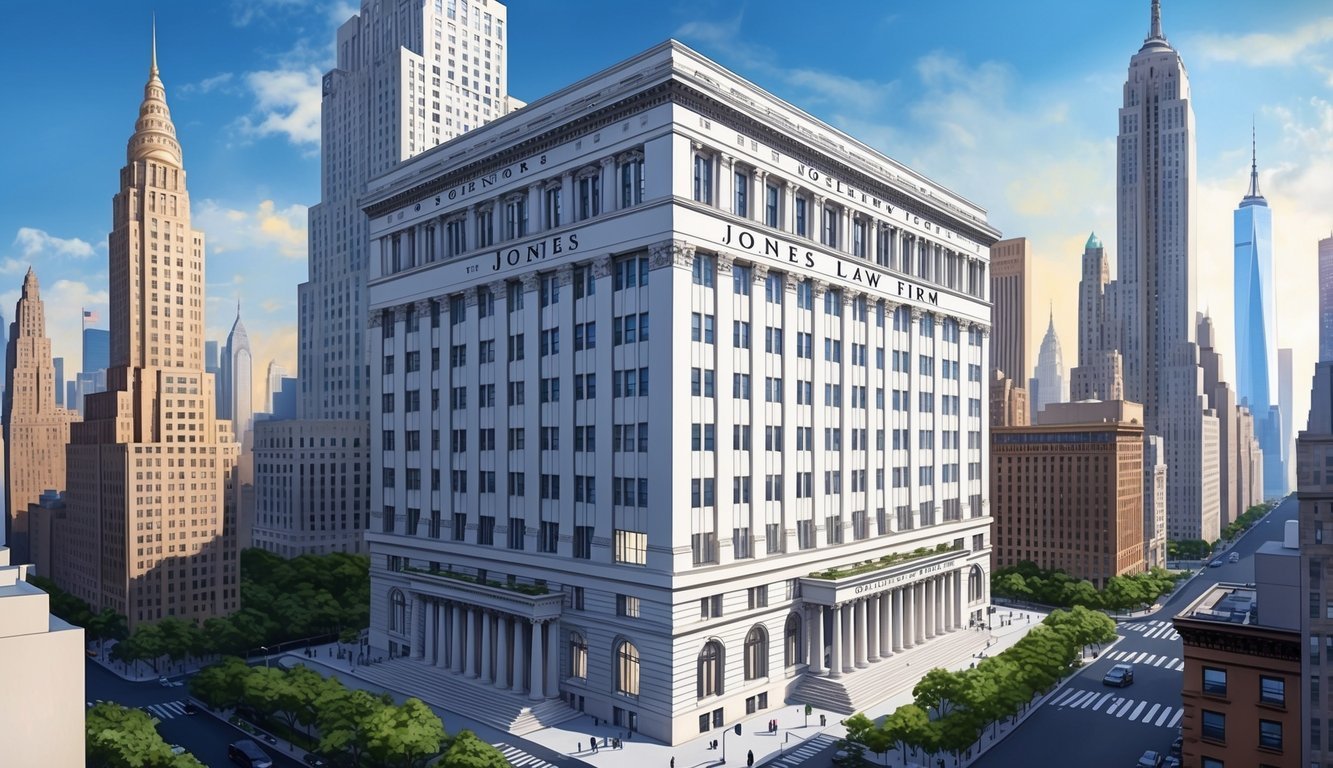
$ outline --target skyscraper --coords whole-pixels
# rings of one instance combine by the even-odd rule
[[[1144,404],[1147,432],[1164,437],[1163,447],[1168,468],[1167,497],[1168,531],[1171,538],[1215,539],[1218,534],[1218,425],[1216,416],[1207,410],[1195,334],[1197,266],[1195,256],[1195,136],[1188,75],[1181,57],[1163,35],[1159,0],[1152,0],[1149,33],[1139,51],[1131,57],[1119,112],[1117,150],[1117,236],[1118,245],[1115,332],[1123,359],[1124,399]]]
[[[1283,470],[1283,484],[1279,496],[1295,490],[1295,435],[1293,429],[1294,414],[1293,369],[1293,350],[1289,348],[1278,348],[1278,402],[1281,419],[1281,462]]]
[[[65,405],[64,398],[65,380],[64,371],[64,357],[56,357],[52,360],[54,372],[54,389],[56,400],[56,405],[62,407]]]
[[[1040,346],[1034,376],[1030,381],[1029,392],[1031,403],[1031,423],[1040,424],[1040,412],[1047,404],[1066,402],[1068,398],[1065,382],[1065,371],[1061,346],[1055,331],[1052,310],[1047,331]]]
[[[1255,418],[1255,426],[1264,455],[1264,495],[1269,498],[1284,495],[1287,475],[1283,466],[1284,441],[1277,386],[1278,367],[1276,315],[1272,255],[1272,212],[1259,190],[1255,144],[1252,136],[1252,163],[1248,190],[1233,215],[1234,231],[1234,311],[1236,335],[1237,394],[1241,402],[1249,407]]]
[[[1089,235],[1082,258],[1082,273],[1079,286],[1079,292],[1077,365],[1070,370],[1070,399],[1076,401],[1093,399],[1104,400],[1121,400],[1124,392],[1122,360],[1118,340],[1115,302],[1116,284],[1109,280],[1109,268],[1103,244],[1094,232]]]
[[[9,333],[6,357],[3,423],[6,476],[5,490],[7,541],[19,562],[32,562],[28,539],[28,505],[39,502],[44,489],[65,489],[65,446],[68,441],[73,413],[57,405],[55,376],[50,339],[46,334],[44,310],[36,274],[30,267],[24,279]]]
[[[1312,606],[1312,611],[1300,611],[1303,646],[1311,650],[1302,654],[1302,686],[1300,703],[1303,717],[1316,728],[1301,739],[1301,765],[1321,765],[1333,759],[1333,744],[1320,738],[1333,717],[1333,702],[1326,697],[1332,683],[1326,668],[1329,658],[1318,649],[1333,649],[1333,612],[1318,609],[1328,601],[1330,584],[1333,580],[1333,537],[1327,534],[1327,520],[1333,505],[1333,475],[1323,470],[1333,455],[1333,361],[1319,361],[1312,380],[1308,421],[1296,440],[1296,460],[1301,470],[1298,474],[1298,537],[1303,566],[1300,570],[1301,592],[1299,603]]]
[[[387,0],[365,4],[337,30],[337,63],[322,79],[321,134],[321,199],[309,215],[309,279],[298,289],[298,420],[263,422],[256,437],[256,545],[289,556],[307,551],[360,550],[369,514],[369,363],[364,335],[367,306],[366,218],[358,205],[369,179],[388,171],[400,162],[450,140],[522,105],[508,97],[506,6],[494,0],[466,3],[435,0]],[[421,243],[423,259],[432,259],[445,227],[441,221]],[[325,496],[301,490],[325,477],[339,489]]]
[[[1330,237],[1321,239],[1318,244],[1319,328],[1319,362],[1333,362],[1333,233]]]
[[[110,330],[95,328],[83,328],[82,333],[82,372],[91,373],[109,367],[110,345]]]
[[[990,281],[993,310],[993,323],[991,371],[1001,370],[1006,377],[1020,383],[1029,370],[1030,361],[1028,350],[1030,330],[1029,316],[1030,304],[1033,299],[1032,289],[1031,260],[1027,239],[1022,237],[1000,240],[991,248],[992,266]]]
[[[130,626],[173,615],[191,622],[229,613],[238,607],[236,523],[232,478],[237,449],[228,425],[213,416],[213,378],[204,371],[205,257],[203,233],[192,229],[186,173],[159,72],[155,40],[148,80],[115,197],[108,253],[111,341],[107,391],[87,397],[88,419],[71,430],[65,522],[56,527],[55,577],[61,585],[99,610],[107,607],[127,616]],[[146,277],[154,270],[173,279],[152,284]],[[145,485],[141,478],[150,473],[161,480],[161,488]]]
[[[253,358],[246,330],[242,322],[238,305],[236,318],[228,336],[224,352],[224,364],[230,401],[229,414],[232,424],[232,433],[237,442],[245,446],[246,437],[253,425]]]
[[[278,409],[276,399],[280,394],[282,387],[282,381],[287,375],[287,370],[275,360],[271,360],[267,368],[265,401],[264,406],[270,414],[276,414]]]

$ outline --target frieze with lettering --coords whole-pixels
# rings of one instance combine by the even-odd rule
[[[928,565],[921,568],[887,577],[855,586],[853,592],[858,595],[866,593],[882,591],[887,588],[927,575],[948,571],[954,569],[957,562],[954,558],[944,562]]]

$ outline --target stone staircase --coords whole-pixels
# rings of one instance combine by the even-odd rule
[[[897,653],[836,679],[809,675],[804,676],[788,697],[789,701],[813,706],[849,715],[913,687],[926,672],[935,667],[953,668],[976,652],[984,650],[988,635],[964,628],[930,640],[920,646]]]
[[[357,676],[380,687],[416,697],[431,705],[457,713],[520,736],[576,718],[581,714],[558,698],[535,702],[523,694],[505,690],[416,661],[401,658],[357,669]]]

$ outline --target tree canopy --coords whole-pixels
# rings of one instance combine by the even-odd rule
[[[87,763],[94,768],[204,768],[203,764],[188,753],[174,755],[155,727],[157,721],[138,709],[128,708],[112,702],[103,702],[92,707],[86,714],[86,743]]]
[[[1028,560],[1013,566],[994,571],[991,576],[992,592],[997,596],[1061,607],[1081,606],[1086,608],[1110,610],[1128,610],[1151,604],[1174,589],[1177,577],[1164,569],[1154,567],[1149,572],[1111,577],[1100,592],[1089,580],[1077,580],[1063,571],[1042,569]]]

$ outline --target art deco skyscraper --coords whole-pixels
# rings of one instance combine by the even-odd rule
[[[1283,455],[1284,440],[1277,387],[1278,363],[1272,244],[1272,212],[1259,190],[1256,155],[1252,140],[1252,161],[1249,188],[1233,215],[1234,231],[1234,310],[1236,336],[1237,394],[1242,404],[1247,404],[1255,418],[1255,426],[1264,455],[1264,497],[1284,495],[1286,485]]]
[[[368,301],[365,217],[359,204],[369,181],[403,162],[522,106],[507,95],[507,8],[496,0],[382,0],[360,3],[360,10],[337,30],[335,67],[323,76],[321,116],[321,199],[309,214],[309,279],[298,288],[298,419],[262,423],[255,433],[257,511],[253,545],[288,556],[337,550],[360,551],[369,517],[369,364],[365,334]],[[415,258],[434,260],[443,252],[443,220],[412,250]]]
[[[1333,362],[1333,233],[1330,237],[1321,239],[1318,244],[1319,325],[1319,362]]]
[[[107,391],[87,397],[86,420],[73,428],[68,453],[67,517],[56,536],[61,542],[55,575],[61,585],[99,609],[110,608],[127,616],[130,626],[170,615],[197,621],[231,612],[238,607],[237,550],[232,474],[238,448],[226,423],[215,418],[213,379],[204,369],[205,275],[204,234],[192,229],[185,168],[158,70],[155,41],[149,76],[113,204],[113,229],[109,236],[110,316],[111,341]]]
[[[1078,365],[1070,369],[1070,399],[1074,401],[1094,399],[1101,400],[1119,400],[1124,398],[1122,363],[1115,319],[1117,306],[1115,301],[1117,284],[1109,279],[1109,269],[1103,243],[1095,233],[1090,233],[1082,258],[1082,273],[1079,286]]]
[[[30,267],[25,277],[11,326],[7,348],[3,405],[4,444],[6,477],[5,490],[8,530],[6,539],[18,562],[33,562],[28,537],[27,509],[29,504],[38,502],[44,489],[65,489],[65,447],[69,440],[70,424],[75,418],[72,412],[56,405],[56,385],[50,340],[46,333],[43,304],[36,275]]]
[[[1001,370],[1007,378],[1020,382],[1029,370],[1028,339],[1030,330],[1029,315],[1030,305],[1033,298],[1032,289],[1031,259],[1027,238],[1012,238],[997,242],[991,249],[992,267],[990,281],[993,308],[992,321],[992,348],[991,371]]]
[[[236,318],[227,339],[225,351],[224,369],[227,377],[230,400],[229,414],[232,424],[232,432],[237,442],[245,446],[247,434],[253,426],[253,358],[246,330],[242,322],[238,305]]]
[[[1040,423],[1039,416],[1043,408],[1049,404],[1066,402],[1068,398],[1066,386],[1062,349],[1054,328],[1052,311],[1046,332],[1039,350],[1034,375],[1029,384],[1029,395],[1031,403],[1031,420],[1033,424]]]
[[[1117,241],[1119,246],[1116,325],[1123,361],[1125,399],[1143,403],[1148,434],[1162,435],[1169,478],[1167,485],[1168,530],[1171,538],[1215,539],[1219,534],[1218,449],[1218,419],[1207,407],[1195,333],[1197,266],[1195,255],[1195,124],[1188,75],[1181,57],[1163,35],[1159,0],[1152,0],[1149,35],[1130,62],[1119,115],[1117,150]]]

